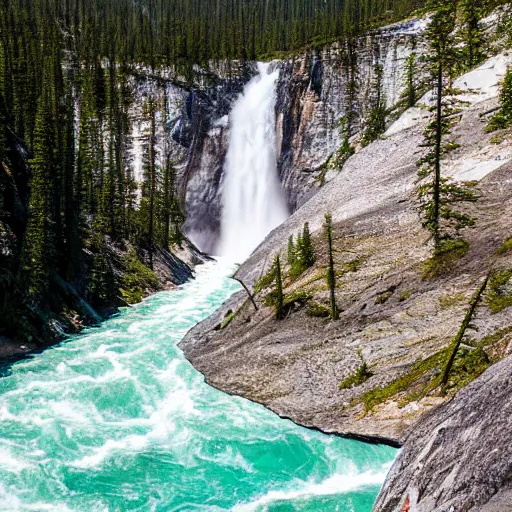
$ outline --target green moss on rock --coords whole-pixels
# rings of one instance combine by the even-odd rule
[[[506,270],[495,272],[491,277],[489,283],[489,290],[487,296],[487,304],[493,313],[498,313],[512,305],[512,269]]]
[[[161,286],[157,275],[142,263],[133,248],[124,262],[124,267],[121,279],[121,285],[120,289],[123,300],[130,304],[135,304],[141,301],[147,294],[147,290],[156,290]]]
[[[351,375],[341,382],[339,386],[340,390],[344,390],[352,388],[361,385],[374,375],[369,369],[367,363],[362,359],[362,363],[354,374]]]
[[[447,240],[440,245],[435,251],[433,256],[426,261],[423,265],[423,270],[422,275],[423,279],[432,279],[440,276],[452,270],[456,264],[469,250],[469,245],[467,241],[461,240]]]

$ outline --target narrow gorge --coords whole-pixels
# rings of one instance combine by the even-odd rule
[[[511,4],[503,1],[390,0],[384,5],[371,2],[222,0],[204,6],[197,0],[78,0],[34,2],[14,1],[0,5],[0,507],[1,511],[374,512],[512,512],[510,398],[512,343],[512,37]]]

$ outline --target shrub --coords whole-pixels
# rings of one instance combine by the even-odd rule
[[[340,390],[344,390],[352,388],[360,385],[367,381],[373,374],[369,369],[367,364],[364,360],[360,351],[358,351],[358,354],[361,359],[362,364],[358,368],[355,373],[346,378],[345,380],[340,383]]]
[[[323,304],[319,303],[315,301],[311,301],[305,313],[309,316],[315,318],[326,318],[330,317],[330,308]]]
[[[512,249],[512,237],[510,238],[509,238],[498,248],[496,252],[501,255],[508,254]]]
[[[158,276],[141,262],[136,253],[132,248],[124,262],[124,269],[121,279],[120,291],[123,299],[129,304],[134,304],[140,302],[144,297],[148,290],[154,290],[158,289],[160,285]]]

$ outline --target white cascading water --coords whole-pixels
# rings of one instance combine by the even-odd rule
[[[220,256],[227,256],[237,261],[241,261],[248,257],[270,232],[287,219],[289,214],[285,196],[277,174],[275,116],[276,86],[279,75],[279,70],[269,71],[270,64],[258,63],[259,74],[250,81],[235,104],[230,117],[231,124],[228,150],[225,166],[225,178],[223,188],[223,210],[221,222],[221,236],[217,251]]]

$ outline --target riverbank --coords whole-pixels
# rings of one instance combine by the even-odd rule
[[[154,266],[152,271],[134,256],[134,249],[127,246],[122,250],[118,247],[111,247],[110,252],[116,256],[112,258],[113,267],[110,271],[120,279],[126,274],[123,297],[110,297],[101,310],[95,310],[77,290],[73,284],[59,280],[55,292],[61,299],[60,309],[51,312],[38,310],[31,312],[48,326],[39,334],[33,333],[30,317],[18,322],[27,333],[22,339],[0,335],[0,365],[5,366],[20,360],[31,354],[38,353],[59,343],[68,336],[80,333],[84,328],[96,325],[118,313],[120,307],[132,306],[149,296],[159,291],[172,289],[194,278],[194,267],[212,260],[186,239],[180,247],[175,247],[172,252],[159,248],[155,251]]]
[[[61,345],[13,366],[9,375],[0,380],[0,509],[75,510],[198,510],[202,509],[259,512],[274,508],[286,508],[308,512],[354,508],[360,512],[369,512],[397,451],[388,447],[367,445],[351,440],[338,439],[304,429],[251,402],[224,394],[205,384],[203,376],[194,370],[177,347],[177,343],[191,327],[208,316],[241,287],[228,277],[235,267],[230,261],[207,262],[196,270],[196,278],[172,291],[159,293]]]

